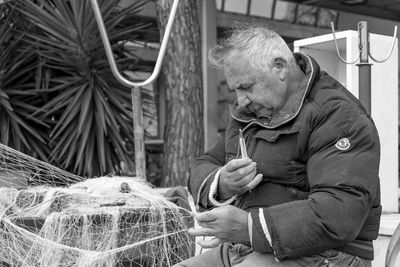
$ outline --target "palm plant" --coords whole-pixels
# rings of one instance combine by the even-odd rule
[[[24,35],[17,32],[18,30],[26,26],[23,19],[14,8],[6,3],[0,5],[0,110],[0,141],[4,144],[31,155],[46,160],[49,151],[46,145],[47,141],[47,136],[45,132],[49,126],[37,118],[31,117],[27,119],[31,113],[37,110],[36,104],[40,101],[36,95],[28,91],[30,82],[34,79],[37,62],[37,57],[34,52],[30,47],[23,45]]]
[[[23,33],[25,46],[31,48],[24,52],[28,54],[34,52],[37,60],[34,80],[24,86],[33,86],[22,92],[33,95],[43,102],[35,104],[35,109],[30,111],[29,119],[40,124],[41,128],[47,130],[43,152],[48,148],[48,161],[53,164],[77,174],[91,177],[110,173],[121,174],[121,161],[130,166],[134,165],[132,153],[133,140],[130,89],[121,86],[114,78],[109,67],[90,3],[86,0],[24,0],[9,2],[10,6],[17,9],[30,23],[30,30]],[[119,0],[102,0],[99,4],[118,65],[120,70],[144,70],[140,60],[124,47],[126,42],[138,40],[139,36],[150,25],[143,23],[132,25],[123,23],[124,20],[136,15],[146,1],[137,1],[125,8],[119,8]],[[39,139],[41,133],[34,136]]]

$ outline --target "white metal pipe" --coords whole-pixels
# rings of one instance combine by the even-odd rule
[[[148,84],[154,81],[157,77],[161,69],[162,61],[164,56],[174,20],[175,15],[177,11],[179,0],[174,0],[169,17],[168,22],[166,26],[160,49],[153,72],[150,77],[143,81],[139,82],[133,82],[129,80],[122,76],[117,67],[110,43],[97,0],[91,0],[92,5],[98,26],[106,53],[112,72],[115,77],[119,82],[128,87],[140,87]]]

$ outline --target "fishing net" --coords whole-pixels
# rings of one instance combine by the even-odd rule
[[[145,181],[138,178],[124,177],[102,177],[85,180],[18,152],[0,144],[0,217],[0,266],[77,266],[81,267],[106,266],[170,266],[191,256],[194,242],[187,234],[188,224],[192,223],[190,211],[177,205],[158,193]]]

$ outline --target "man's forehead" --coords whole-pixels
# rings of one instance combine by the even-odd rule
[[[235,64],[224,68],[224,74],[226,78],[236,77],[241,76],[239,77],[246,76],[251,76],[255,74],[255,72],[251,67],[246,64]]]
[[[232,89],[234,89],[247,86],[247,85],[252,84],[256,81],[256,77],[252,74],[248,74],[250,75],[231,75],[228,77],[226,77],[226,79],[228,86]]]

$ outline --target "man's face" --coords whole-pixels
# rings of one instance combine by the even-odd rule
[[[240,107],[247,107],[254,112],[257,116],[270,117],[279,111],[283,106],[287,98],[287,89],[286,76],[282,76],[282,68],[274,66],[264,71],[254,70],[248,62],[247,60],[237,60],[235,66],[232,66],[229,72],[225,70],[225,75],[228,84],[231,89],[236,91],[238,103]]]

